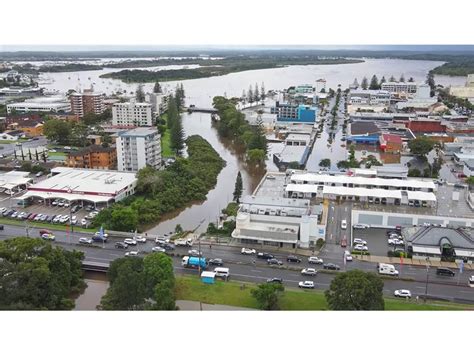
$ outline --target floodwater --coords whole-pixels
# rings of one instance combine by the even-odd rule
[[[413,77],[416,82],[424,82],[428,71],[442,64],[442,62],[389,59],[366,59],[365,63],[332,65],[287,66],[283,68],[256,70],[230,74],[222,76],[181,81],[185,89],[187,105],[193,104],[199,107],[211,107],[213,97],[218,95],[239,96],[251,86],[264,84],[266,90],[281,90],[293,85],[313,83],[320,78],[327,79],[327,88],[336,89],[340,83],[343,89],[353,82],[356,77],[360,83],[364,76],[370,78],[374,74],[388,78],[392,75],[397,78],[403,74],[406,79]],[[244,188],[244,194],[252,192],[265,172],[263,167],[250,167],[244,162],[242,149],[231,141],[218,137],[208,114],[195,113],[191,114],[183,114],[183,124],[186,135],[199,134],[207,140],[228,164],[220,173],[216,187],[208,193],[206,202],[193,204],[164,218],[160,224],[150,227],[148,233],[159,234],[172,231],[179,222],[185,229],[196,229],[200,232],[205,231],[208,221],[216,221],[221,209],[225,207],[232,199],[235,181],[238,171],[242,172]],[[42,76],[48,83],[40,85],[49,89],[64,92],[70,89],[89,89],[92,83],[96,91],[101,91],[109,94],[119,91],[134,92],[139,84],[128,84],[118,80],[98,78],[101,74],[122,69],[103,69],[105,70],[62,73],[48,73]],[[309,157],[308,170],[316,170],[320,160],[327,157],[332,160],[333,169],[338,161],[346,158],[346,148],[341,146],[340,139],[342,134],[340,125],[336,131],[332,145],[328,146],[327,138],[330,133],[326,127],[321,137],[316,141],[313,154]],[[442,85],[463,85],[466,78],[438,76],[434,78]],[[165,91],[174,88],[178,82],[161,83]],[[276,170],[269,153],[266,169]],[[281,148],[281,143],[270,144],[270,152]],[[146,92],[151,92],[154,83],[148,83],[143,85]],[[390,160],[390,157],[380,157],[383,161]],[[153,70],[165,69],[161,67]]]
[[[90,272],[86,272],[85,276],[85,280],[87,287],[82,294],[77,297],[75,301],[75,306],[74,310],[96,310],[96,306],[100,304],[100,301],[102,297],[106,292],[109,286],[109,282],[107,279],[106,274]]]

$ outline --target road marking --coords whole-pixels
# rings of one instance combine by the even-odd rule
[[[263,272],[260,270],[252,269],[251,272],[255,272],[259,273]]]

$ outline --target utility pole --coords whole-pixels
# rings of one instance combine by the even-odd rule
[[[426,275],[425,292],[424,303],[426,303],[427,297],[428,286],[429,270],[429,257],[426,257]]]

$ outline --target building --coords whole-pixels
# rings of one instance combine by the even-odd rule
[[[150,127],[154,125],[154,121],[152,113],[152,105],[149,103],[139,103],[131,101],[133,102],[121,103],[117,103],[112,106],[112,124],[116,126],[137,127],[135,126],[143,127],[141,126]]]
[[[399,93],[414,94],[417,92],[418,86],[416,83],[412,82],[386,82],[381,84],[381,90],[387,91],[391,93]]]
[[[0,140],[15,141],[16,141],[21,138],[23,138],[25,137],[25,133],[20,130],[15,130],[11,131],[6,131],[2,133],[0,133]]]
[[[18,87],[10,86],[12,87],[8,87],[0,88],[0,96],[4,96],[25,97],[33,97],[42,95],[43,89],[38,87]]]
[[[117,153],[115,147],[103,147],[99,145],[92,145],[78,151],[74,151],[70,152],[66,160],[66,166],[73,168],[98,169],[102,169],[111,170],[117,168]]]
[[[469,99],[470,101],[474,100],[474,74],[468,74],[465,86],[451,86],[449,91],[450,95],[456,96],[457,97]]]
[[[168,108],[168,104],[170,96],[166,94],[149,93],[148,97],[148,101],[152,106],[152,111],[158,114],[159,115],[163,114]]]
[[[14,171],[4,172],[0,173],[0,188],[3,193],[8,195],[12,195],[14,193],[24,190],[32,183],[33,179],[29,177],[30,173],[25,171],[18,171],[12,170]]]
[[[310,153],[312,149],[311,141],[312,141],[310,133],[298,132],[300,133],[291,133],[285,138],[284,145],[283,149],[279,152],[273,154],[273,160],[276,165],[281,169],[287,168],[290,163],[298,163],[299,167],[301,168],[305,166]]]
[[[6,118],[5,123],[7,129],[16,130],[20,130],[24,132],[28,137],[34,137],[39,136],[43,134],[43,119],[38,115],[32,115],[26,116],[11,116]]]
[[[275,106],[271,107],[271,114],[276,114],[277,118],[277,122],[299,123],[310,124],[314,124],[317,119],[317,106],[289,103],[282,103],[277,101]]]
[[[321,91],[326,92],[326,84],[327,84],[326,80],[321,78],[321,79],[316,80],[316,84],[315,91],[316,93],[320,93]]]
[[[417,117],[415,118],[411,118],[407,121],[404,122],[405,126],[413,132],[416,133],[434,133],[432,132],[442,133],[446,132],[446,123],[438,118],[421,118]]]
[[[360,105],[358,104],[367,105],[389,105],[391,96],[390,92],[382,90],[364,90],[354,89],[349,92],[349,103],[354,105]]]
[[[69,99],[71,104],[71,112],[81,118],[86,114],[91,113],[99,115],[105,111],[105,105],[104,100],[106,94],[93,92],[92,90],[84,90],[82,93],[74,92],[69,95]]]
[[[137,182],[136,173],[102,170],[80,169],[64,167],[51,169],[52,176],[35,184],[28,186],[28,191],[16,199],[23,200],[37,198],[44,200],[47,204],[56,199],[60,199],[72,202],[87,202],[92,203],[97,206],[99,204],[108,206],[111,203],[119,201],[134,194]]]
[[[7,104],[7,112],[9,115],[15,112],[21,113],[38,112],[68,112],[71,110],[71,106],[64,96],[50,96],[48,97],[42,97],[30,99],[17,103]]]
[[[401,153],[403,144],[402,139],[399,135],[391,134],[386,134],[384,133],[380,135],[379,140],[380,147],[384,152],[397,153]]]
[[[474,176],[474,159],[468,159],[463,162],[463,173],[468,177]]]
[[[116,142],[118,169],[120,171],[137,171],[147,166],[157,169],[161,169],[161,151],[160,134],[156,128],[142,127],[119,133]]]
[[[350,124],[350,134],[347,138],[347,142],[348,141],[356,143],[371,144],[377,144],[379,141],[379,137],[381,133],[380,129],[374,122],[370,121],[358,121]]]
[[[431,90],[429,85],[425,84],[418,85],[416,93],[413,98],[410,98],[405,101],[398,102],[396,105],[398,110],[410,109],[413,110],[419,109],[422,110],[429,110],[433,105],[437,103],[437,97],[430,97]]]

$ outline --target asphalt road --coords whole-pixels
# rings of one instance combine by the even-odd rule
[[[304,257],[300,264],[286,262],[286,253],[271,253],[284,262],[284,266],[289,266],[293,269],[269,267],[264,260],[257,259],[253,256],[240,254],[240,248],[214,245],[212,249],[203,244],[201,249],[205,258],[219,258],[223,259],[225,266],[230,268],[231,278],[238,281],[263,282],[272,277],[280,277],[284,280],[284,284],[290,287],[297,287],[299,281],[314,280],[316,289],[323,290],[328,288],[335,274],[321,272],[315,277],[301,276],[300,269],[307,267],[322,269],[322,265],[310,265]],[[428,295],[451,301],[466,302],[474,302],[474,288],[467,287],[467,281],[469,274],[465,273],[449,278],[437,276],[434,268],[429,268],[428,273]],[[90,247],[77,244],[78,238],[91,235],[86,233],[75,233],[69,237],[66,232],[55,231],[56,240],[52,243],[68,249],[76,249],[85,252],[85,260],[106,263],[125,255],[125,251],[121,249],[115,249],[114,243],[120,238],[110,237],[108,243],[102,244],[97,242],[98,247]],[[395,278],[391,280],[384,280],[384,293],[392,296],[394,290],[403,288],[411,290],[414,297],[425,295],[427,269],[423,267],[405,265],[399,269],[401,278],[409,278],[416,281],[408,281]],[[342,270],[360,269],[367,271],[375,271],[375,264],[359,260],[355,260],[344,265],[342,257],[342,248],[335,244],[328,244],[320,254],[325,262],[331,262],[340,265]],[[4,225],[4,230],[0,232],[0,240],[10,238],[14,236],[25,235],[24,227]],[[186,269],[181,266],[181,258],[173,257],[175,272],[181,274],[197,274],[197,270]],[[151,248],[156,245],[152,240],[145,243],[140,243],[136,246],[130,246],[127,250],[138,250],[143,253],[151,252]],[[30,228],[29,233],[30,237],[39,237],[39,228]],[[177,247],[174,253],[185,254],[189,248]],[[193,249],[199,248],[195,243]]]
[[[33,148],[41,146],[45,146],[47,143],[47,139],[44,137],[39,137],[39,139],[37,140],[32,140],[24,142],[22,142],[22,146],[25,148]],[[0,154],[5,155],[5,156],[13,154],[14,150],[16,149],[20,149],[20,147],[16,146],[16,142],[12,142],[14,143],[6,144],[2,144],[3,149],[0,149]]]

